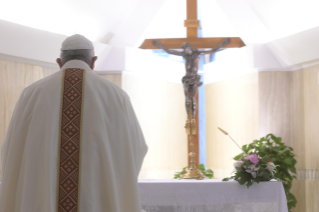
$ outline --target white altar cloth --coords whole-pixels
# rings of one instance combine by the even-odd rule
[[[139,180],[139,186],[142,208],[146,212],[288,212],[287,206],[286,199],[282,183],[277,181],[263,182],[252,185],[248,190],[246,186],[240,185],[235,181],[224,182],[216,179],[199,181],[195,180]]]
[[[286,196],[281,182],[276,181],[262,182],[255,184],[248,189],[244,186],[240,185],[235,181],[223,182],[220,180],[213,179],[200,181],[194,180],[139,180],[139,184],[140,196],[143,212],[287,212]],[[1,181],[0,183],[0,190],[1,188]]]

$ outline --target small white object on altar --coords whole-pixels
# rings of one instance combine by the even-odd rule
[[[146,212],[288,212],[285,193],[282,183],[278,181],[261,182],[258,184],[254,184],[248,189],[243,185],[239,185],[237,181],[229,181],[225,182],[215,179],[201,181],[193,180],[139,180],[139,187],[142,209]]]

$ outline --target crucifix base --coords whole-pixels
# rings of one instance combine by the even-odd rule
[[[191,179],[195,178],[198,180],[203,180],[204,176],[204,174],[196,167],[195,162],[195,158],[196,154],[194,151],[194,137],[197,132],[196,127],[196,123],[195,119],[190,119],[192,120],[187,120],[185,125],[186,133],[189,135],[190,139],[190,146],[191,152],[189,153],[189,157],[191,158],[190,162],[191,162],[190,166],[191,167],[186,170],[186,173],[180,176],[179,180],[184,179]]]
[[[186,170],[186,173],[180,176],[179,180],[184,179],[191,179],[196,178],[198,180],[202,180],[204,179],[204,175],[200,170],[196,168],[195,170],[189,169]]]

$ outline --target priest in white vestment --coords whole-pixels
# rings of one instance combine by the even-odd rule
[[[94,57],[93,44],[82,35],[73,35],[65,40],[62,45],[61,59],[56,59],[62,69],[56,73],[36,82],[24,89],[17,103],[2,146],[1,155],[2,164],[0,198],[0,212],[141,212],[140,206],[137,182],[138,175],[147,149],[142,132],[127,94],[119,87],[96,74],[92,71],[96,57]]]

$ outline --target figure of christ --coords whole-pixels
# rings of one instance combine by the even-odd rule
[[[196,109],[196,104],[195,97],[199,86],[201,86],[203,82],[200,82],[200,75],[197,74],[198,70],[198,61],[201,55],[214,53],[224,46],[230,43],[230,38],[228,38],[223,40],[221,44],[215,47],[210,50],[206,50],[200,51],[196,49],[189,43],[185,42],[182,46],[183,51],[171,50],[162,45],[160,41],[154,40],[152,44],[162,49],[169,54],[177,55],[183,57],[185,61],[186,75],[182,79],[186,101],[186,107],[188,120],[195,119]]]

